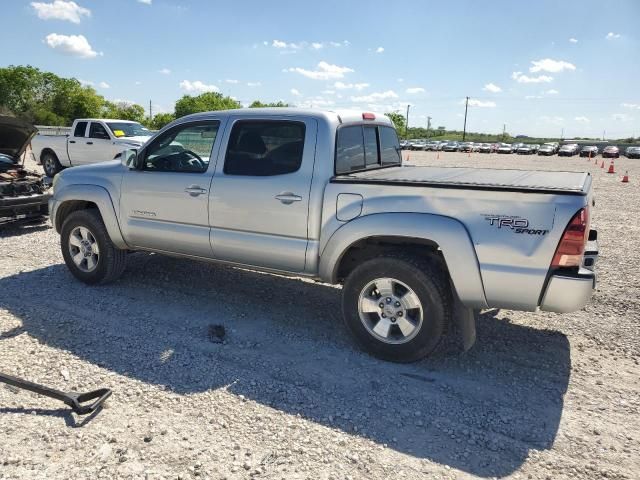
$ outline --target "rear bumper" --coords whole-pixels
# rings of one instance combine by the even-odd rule
[[[577,274],[572,275],[560,273],[552,274],[548,282],[540,307],[541,310],[545,311],[561,313],[568,313],[582,309],[589,302],[596,285],[596,279],[595,266],[598,256],[597,234],[593,229],[589,237],[594,239],[589,241],[584,256],[583,265],[579,270]]]

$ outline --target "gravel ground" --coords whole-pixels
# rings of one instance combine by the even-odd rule
[[[58,234],[46,223],[1,228],[0,233],[0,364],[2,371],[66,390],[113,389],[114,394],[100,413],[88,418],[74,416],[58,402],[0,385],[0,479],[184,478],[347,479],[512,477],[517,478],[640,478],[639,361],[640,281],[635,253],[640,249],[640,162],[623,158],[615,162],[619,171],[629,170],[629,185],[585,160],[497,155],[412,152],[409,163],[590,171],[594,174],[597,206],[593,212],[600,236],[599,285],[592,301],[583,311],[565,315],[492,310],[483,312],[478,323],[478,342],[469,352],[461,353],[456,342],[446,341],[429,360],[409,365],[386,364],[357,351],[341,325],[338,287],[148,254],[131,254],[127,272],[116,284],[92,288],[75,281],[62,263]],[[208,337],[209,324],[224,324],[228,335],[224,344],[212,343]]]

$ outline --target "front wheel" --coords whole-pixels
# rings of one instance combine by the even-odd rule
[[[343,290],[343,318],[348,329],[365,351],[381,359],[403,363],[416,361],[429,355],[438,345],[450,316],[452,301],[447,276],[436,260],[390,255],[366,261],[354,269],[345,282]]]
[[[88,284],[108,283],[118,278],[125,269],[126,251],[119,249],[113,245],[99,212],[94,209],[73,211],[64,221],[61,232],[61,247],[64,260],[71,273],[78,279]]]

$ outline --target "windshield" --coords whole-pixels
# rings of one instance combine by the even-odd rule
[[[139,123],[133,122],[107,122],[107,125],[112,132],[114,136],[119,137],[127,137],[144,136],[148,137],[152,135],[152,132],[145,127]]]

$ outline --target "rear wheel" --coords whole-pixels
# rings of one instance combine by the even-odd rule
[[[88,284],[94,284],[107,283],[117,279],[125,269],[126,251],[119,249],[113,245],[98,210],[93,209],[72,212],[63,223],[61,234],[61,247],[64,260],[71,273],[78,279]]]
[[[364,350],[381,359],[397,362],[411,362],[426,357],[435,349],[441,339],[446,325],[450,318],[451,296],[446,275],[434,260],[395,255],[368,260],[356,268],[345,281],[343,292],[343,316],[346,326]]]
[[[47,176],[52,178],[63,169],[56,155],[52,152],[44,152],[41,159],[44,172]]]

